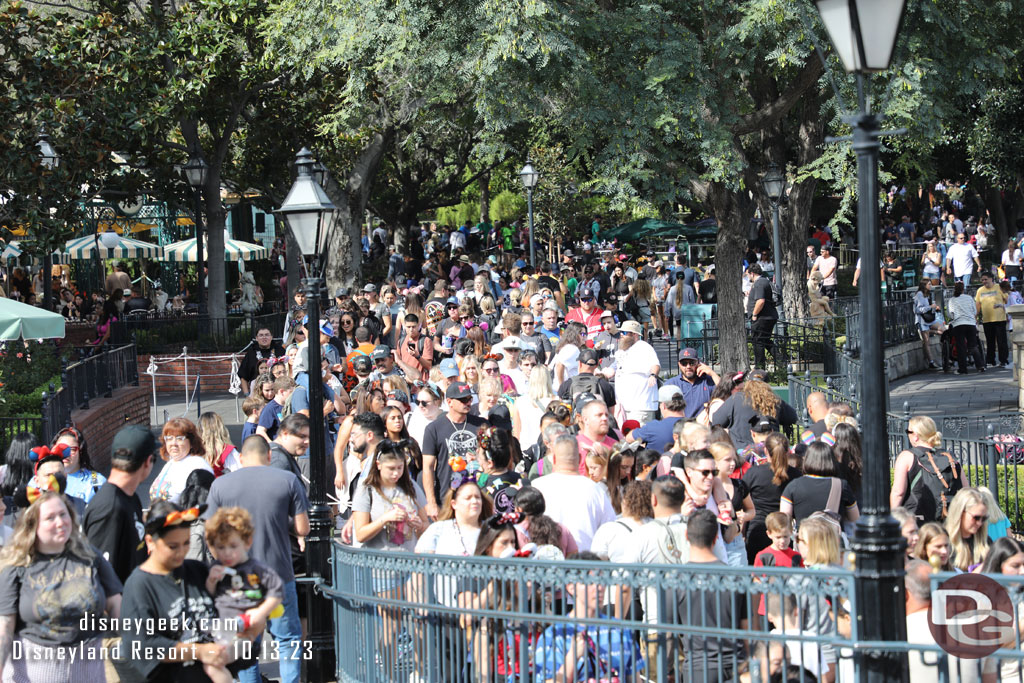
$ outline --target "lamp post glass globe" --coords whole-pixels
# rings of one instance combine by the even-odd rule
[[[121,237],[115,231],[109,231],[99,234],[100,241],[105,248],[112,249],[118,246],[121,242]]]
[[[40,135],[37,145],[40,155],[40,162],[43,167],[49,170],[53,170],[59,166],[60,158],[50,141],[48,135],[44,130]]]
[[[531,190],[536,186],[539,181],[540,175],[535,169],[531,161],[527,161],[519,174],[522,184],[526,189]]]
[[[848,73],[865,73],[885,70],[889,67],[904,13],[905,0],[816,0],[817,8],[832,44]]]
[[[317,256],[325,252],[329,236],[336,218],[336,208],[314,176],[316,169],[312,154],[308,148],[303,148],[296,157],[296,178],[286,198],[277,212],[284,216],[300,251],[306,257]]]
[[[183,172],[189,185],[194,189],[199,189],[205,187],[208,170],[208,166],[201,155],[195,155],[190,158],[188,162],[183,168]]]
[[[777,203],[786,191],[787,182],[784,175],[777,164],[772,163],[765,172],[761,179],[762,188],[765,194],[773,203]]]

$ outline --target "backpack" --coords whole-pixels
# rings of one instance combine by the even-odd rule
[[[925,521],[943,521],[947,515],[949,504],[955,495],[962,487],[961,475],[963,467],[946,451],[937,452],[923,447],[915,447],[910,450],[915,458],[917,470],[909,484],[908,491],[904,507]]]
[[[665,534],[658,542],[658,551],[660,555],[660,562],[670,564],[681,564],[688,560],[688,543],[685,536],[686,524],[669,525],[662,521],[656,519],[649,522],[663,527]]]
[[[571,397],[574,398],[585,392],[594,394],[596,396],[601,396],[599,389],[599,379],[594,373],[579,373],[570,380],[569,390]]]
[[[426,338],[421,332],[421,334],[417,341],[417,355],[422,356],[424,346],[425,338]],[[403,329],[403,332],[398,341],[395,348],[398,349],[402,348],[407,336]]]

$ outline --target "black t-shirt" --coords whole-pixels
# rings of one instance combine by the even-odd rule
[[[754,306],[758,300],[764,299],[765,303],[758,315],[758,319],[777,319],[778,315],[774,300],[774,295],[770,281],[765,277],[761,275],[753,284],[748,297],[748,313],[753,314]]]
[[[143,507],[137,494],[128,495],[118,487],[108,481],[103,484],[86,507],[83,523],[83,530],[89,541],[110,563],[121,582],[126,581],[134,569],[146,559],[147,553],[144,543]]]
[[[713,304],[717,303],[716,280],[708,278],[700,282],[698,286],[698,291],[701,303],[706,304]]]
[[[536,278],[541,289],[546,288],[550,289],[554,294],[560,291],[559,283],[551,275],[541,275]]]
[[[721,405],[712,418],[712,425],[719,425],[729,429],[730,435],[737,450],[741,450],[752,443],[751,432],[751,418],[759,415],[750,404],[746,395],[741,391],[731,396]],[[789,427],[795,424],[797,420],[797,415],[795,409],[784,401],[779,400],[776,410],[776,414],[767,416],[775,418],[782,427]]]
[[[798,468],[787,467],[788,480],[780,485],[773,484],[774,472],[769,465],[757,465],[750,468],[745,474],[742,480],[748,491],[755,509],[755,517],[753,522],[763,524],[769,513],[779,511],[783,492],[787,485],[802,477],[802,473]]]
[[[206,591],[205,584],[209,569],[202,563],[186,559],[182,566],[167,575],[153,574],[137,568],[125,583],[121,608],[122,623],[134,623],[137,619],[150,626],[141,629],[131,628],[121,632],[123,658],[114,663],[123,683],[164,682],[184,680],[185,666],[180,663],[161,662],[178,642],[187,644],[208,641],[206,634],[197,631],[197,627],[205,620],[207,624],[213,624],[217,614],[213,598]]]
[[[840,479],[810,475],[805,475],[789,483],[784,489],[782,497],[793,504],[793,517],[797,524],[815,512],[825,511],[832,484],[832,479],[836,479],[841,482],[839,509],[832,511],[838,513],[840,518],[845,519],[847,509],[857,504],[856,500],[848,484]]]
[[[495,494],[502,490],[510,487],[516,489],[521,488],[523,481],[523,477],[518,473],[514,471],[510,471],[494,476],[483,474],[480,477],[480,481],[485,491],[493,498]]]
[[[677,623],[700,628],[740,629],[740,623],[747,615],[745,594],[739,591],[724,591],[716,590],[709,585],[705,590],[698,587],[678,591],[678,608],[676,614]],[[682,635],[683,649],[697,671],[713,668],[732,666],[737,659],[742,659],[743,641],[733,636],[717,637],[697,635]],[[687,571],[699,574],[704,566],[711,568],[727,566],[722,562],[702,563],[689,562],[684,565]],[[703,680],[698,674],[694,680]],[[700,581],[698,577],[695,582],[699,587]]]
[[[434,471],[435,477],[435,494],[437,502],[440,503],[445,493],[449,490],[451,483],[452,471],[448,461],[450,457],[461,456],[468,462],[475,454],[477,449],[476,433],[480,427],[489,425],[488,421],[478,416],[468,414],[466,422],[455,426],[447,415],[441,415],[426,427],[423,440],[422,451],[424,455],[434,455],[437,460]]]
[[[258,366],[260,361],[269,359],[272,356],[278,358],[283,357],[285,353],[284,349],[279,342],[274,341],[268,349],[261,349],[257,344],[248,349],[239,366],[238,373],[239,378],[251,382],[258,376]]]

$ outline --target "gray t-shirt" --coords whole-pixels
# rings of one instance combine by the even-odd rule
[[[270,597],[274,597],[283,600],[283,585],[280,577],[272,568],[249,557],[249,559],[232,567],[233,573],[226,574],[215,586],[214,600],[220,618],[227,619],[239,616],[248,610],[257,607]]]
[[[294,474],[268,466],[251,466],[242,468],[224,475],[213,482],[207,502],[208,508],[205,515],[208,519],[220,507],[242,507],[251,514],[254,530],[251,556],[267,565],[279,575],[282,581],[286,583],[294,580],[290,543],[291,518],[308,511],[309,505],[305,490]]]
[[[45,555],[37,552],[35,561],[29,567],[7,566],[0,573],[0,615],[17,615],[16,633],[35,644],[47,646],[70,645],[85,641],[100,634],[82,630],[82,619],[87,613],[100,617],[105,610],[107,597],[122,594],[123,587],[109,562],[98,554],[92,561],[86,561],[66,551],[58,555]]]
[[[352,512],[368,512],[372,521],[378,519],[388,513],[395,506],[402,506],[412,516],[427,505],[423,490],[414,482],[415,500],[411,499],[407,493],[398,488],[387,488],[380,490],[366,486],[361,482],[357,487],[352,504]],[[386,528],[372,538],[362,544],[366,548],[412,552],[415,548],[416,538],[409,523],[399,525],[391,524],[391,529]]]

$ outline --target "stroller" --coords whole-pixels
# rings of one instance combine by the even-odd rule
[[[947,327],[941,334],[940,339],[942,358],[942,366],[943,372],[949,372],[958,365],[958,353],[952,327]],[[984,343],[980,336],[978,338],[978,351],[972,356],[970,348],[967,349],[968,356],[967,361],[967,365],[979,370],[985,368],[985,352]]]

